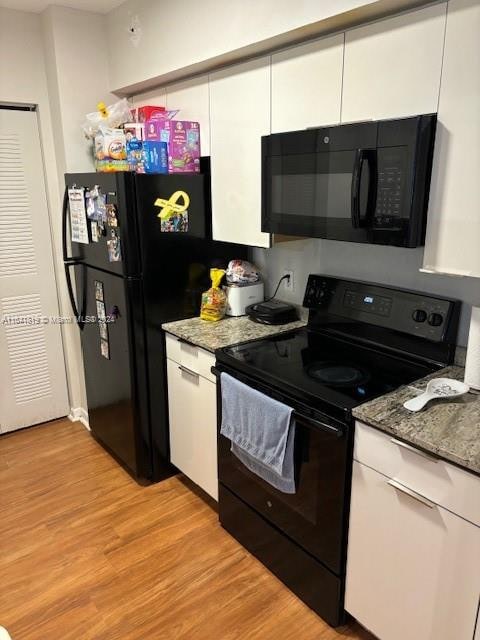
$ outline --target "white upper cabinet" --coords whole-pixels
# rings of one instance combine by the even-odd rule
[[[480,0],[451,0],[449,3],[435,149],[424,260],[424,267],[429,270],[458,275],[480,276]]]
[[[166,89],[163,87],[158,87],[154,89],[144,93],[135,95],[132,99],[133,106],[137,107],[147,105],[166,106]]]
[[[441,3],[367,25],[346,32],[342,112],[342,122],[401,117],[437,111],[440,82],[446,13],[446,3]]]
[[[222,70],[210,75],[210,106],[213,238],[217,240],[262,247],[270,247],[270,234],[261,232],[261,136],[270,134],[270,76],[271,60],[268,56]]]
[[[197,121],[200,125],[201,151],[201,155],[206,156],[210,155],[210,130],[209,107],[209,97],[208,76],[203,76],[172,85],[167,86],[166,91],[166,105],[169,110],[174,109],[180,110],[176,118],[183,120]]]
[[[297,130],[312,127],[339,123],[341,102],[343,54],[344,46],[344,34],[342,33],[283,51],[272,56],[272,133]]]

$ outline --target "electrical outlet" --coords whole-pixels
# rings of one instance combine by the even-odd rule
[[[285,280],[284,282],[285,286],[285,289],[289,291],[289,292],[293,292],[295,287],[294,276],[294,271],[292,270],[285,270],[283,275],[287,275],[289,276],[289,280]]]

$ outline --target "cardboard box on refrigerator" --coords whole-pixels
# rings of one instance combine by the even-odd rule
[[[161,141],[149,140],[145,140],[143,143],[143,165],[145,173],[157,173],[168,174],[168,152],[167,143]]]
[[[145,105],[140,107],[135,107],[130,110],[132,115],[132,119],[136,122],[143,123],[151,119],[158,117],[163,117],[166,110],[164,106],[154,105]]]
[[[143,149],[144,141],[144,124],[142,123],[132,122],[134,123],[126,123],[124,126],[126,141],[127,161],[129,166],[129,170],[139,173],[145,173],[144,162],[144,153]]]
[[[200,143],[200,126],[198,122],[177,120],[159,119],[153,119],[145,123],[145,139],[166,142],[168,145],[168,164],[169,172],[173,173],[200,172],[200,156],[201,152]]]

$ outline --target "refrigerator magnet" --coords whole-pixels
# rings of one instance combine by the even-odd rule
[[[101,339],[100,342],[101,351],[101,355],[105,358],[109,360],[110,359],[109,350],[109,342],[106,340]]]
[[[121,261],[121,249],[120,238],[118,228],[114,227],[109,227],[107,234],[107,243],[109,262],[117,262]]]
[[[103,282],[95,280],[94,282],[95,292],[95,297],[96,301],[104,302]]]
[[[95,201],[95,219],[102,222],[103,225],[107,219],[106,199],[105,195],[98,191],[98,195]]]
[[[99,230],[97,221],[93,220],[92,220],[90,224],[91,228],[91,237],[93,242],[98,242],[99,240]]]
[[[105,303],[98,300],[96,300],[96,304],[97,316],[98,321],[102,321],[105,322],[106,320]]]
[[[190,202],[190,196],[184,191],[178,190],[171,195],[169,199],[161,198],[157,198],[153,205],[160,208],[160,212],[156,215],[160,218],[161,228],[161,232],[167,233],[188,232],[188,209]]]
[[[180,213],[176,213],[172,216],[165,220],[161,220],[161,232],[166,233],[182,233],[188,232],[188,210]]]
[[[90,191],[87,191],[85,195],[86,201],[86,209],[87,217],[91,220],[95,220],[95,200],[92,196]]]
[[[105,322],[98,322],[100,337],[102,341],[107,341],[108,344],[108,332],[107,323]]]
[[[117,209],[115,204],[107,204],[106,207],[106,215],[107,225],[111,227],[118,227]]]
[[[71,238],[72,242],[76,242],[84,244],[89,244],[89,240],[87,222],[87,218],[85,200],[85,188],[68,188],[68,195],[70,214],[70,222]]]

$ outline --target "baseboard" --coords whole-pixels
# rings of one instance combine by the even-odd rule
[[[82,406],[77,408],[71,408],[70,413],[67,417],[73,422],[79,421],[90,431],[89,422],[89,418],[88,413]]]

